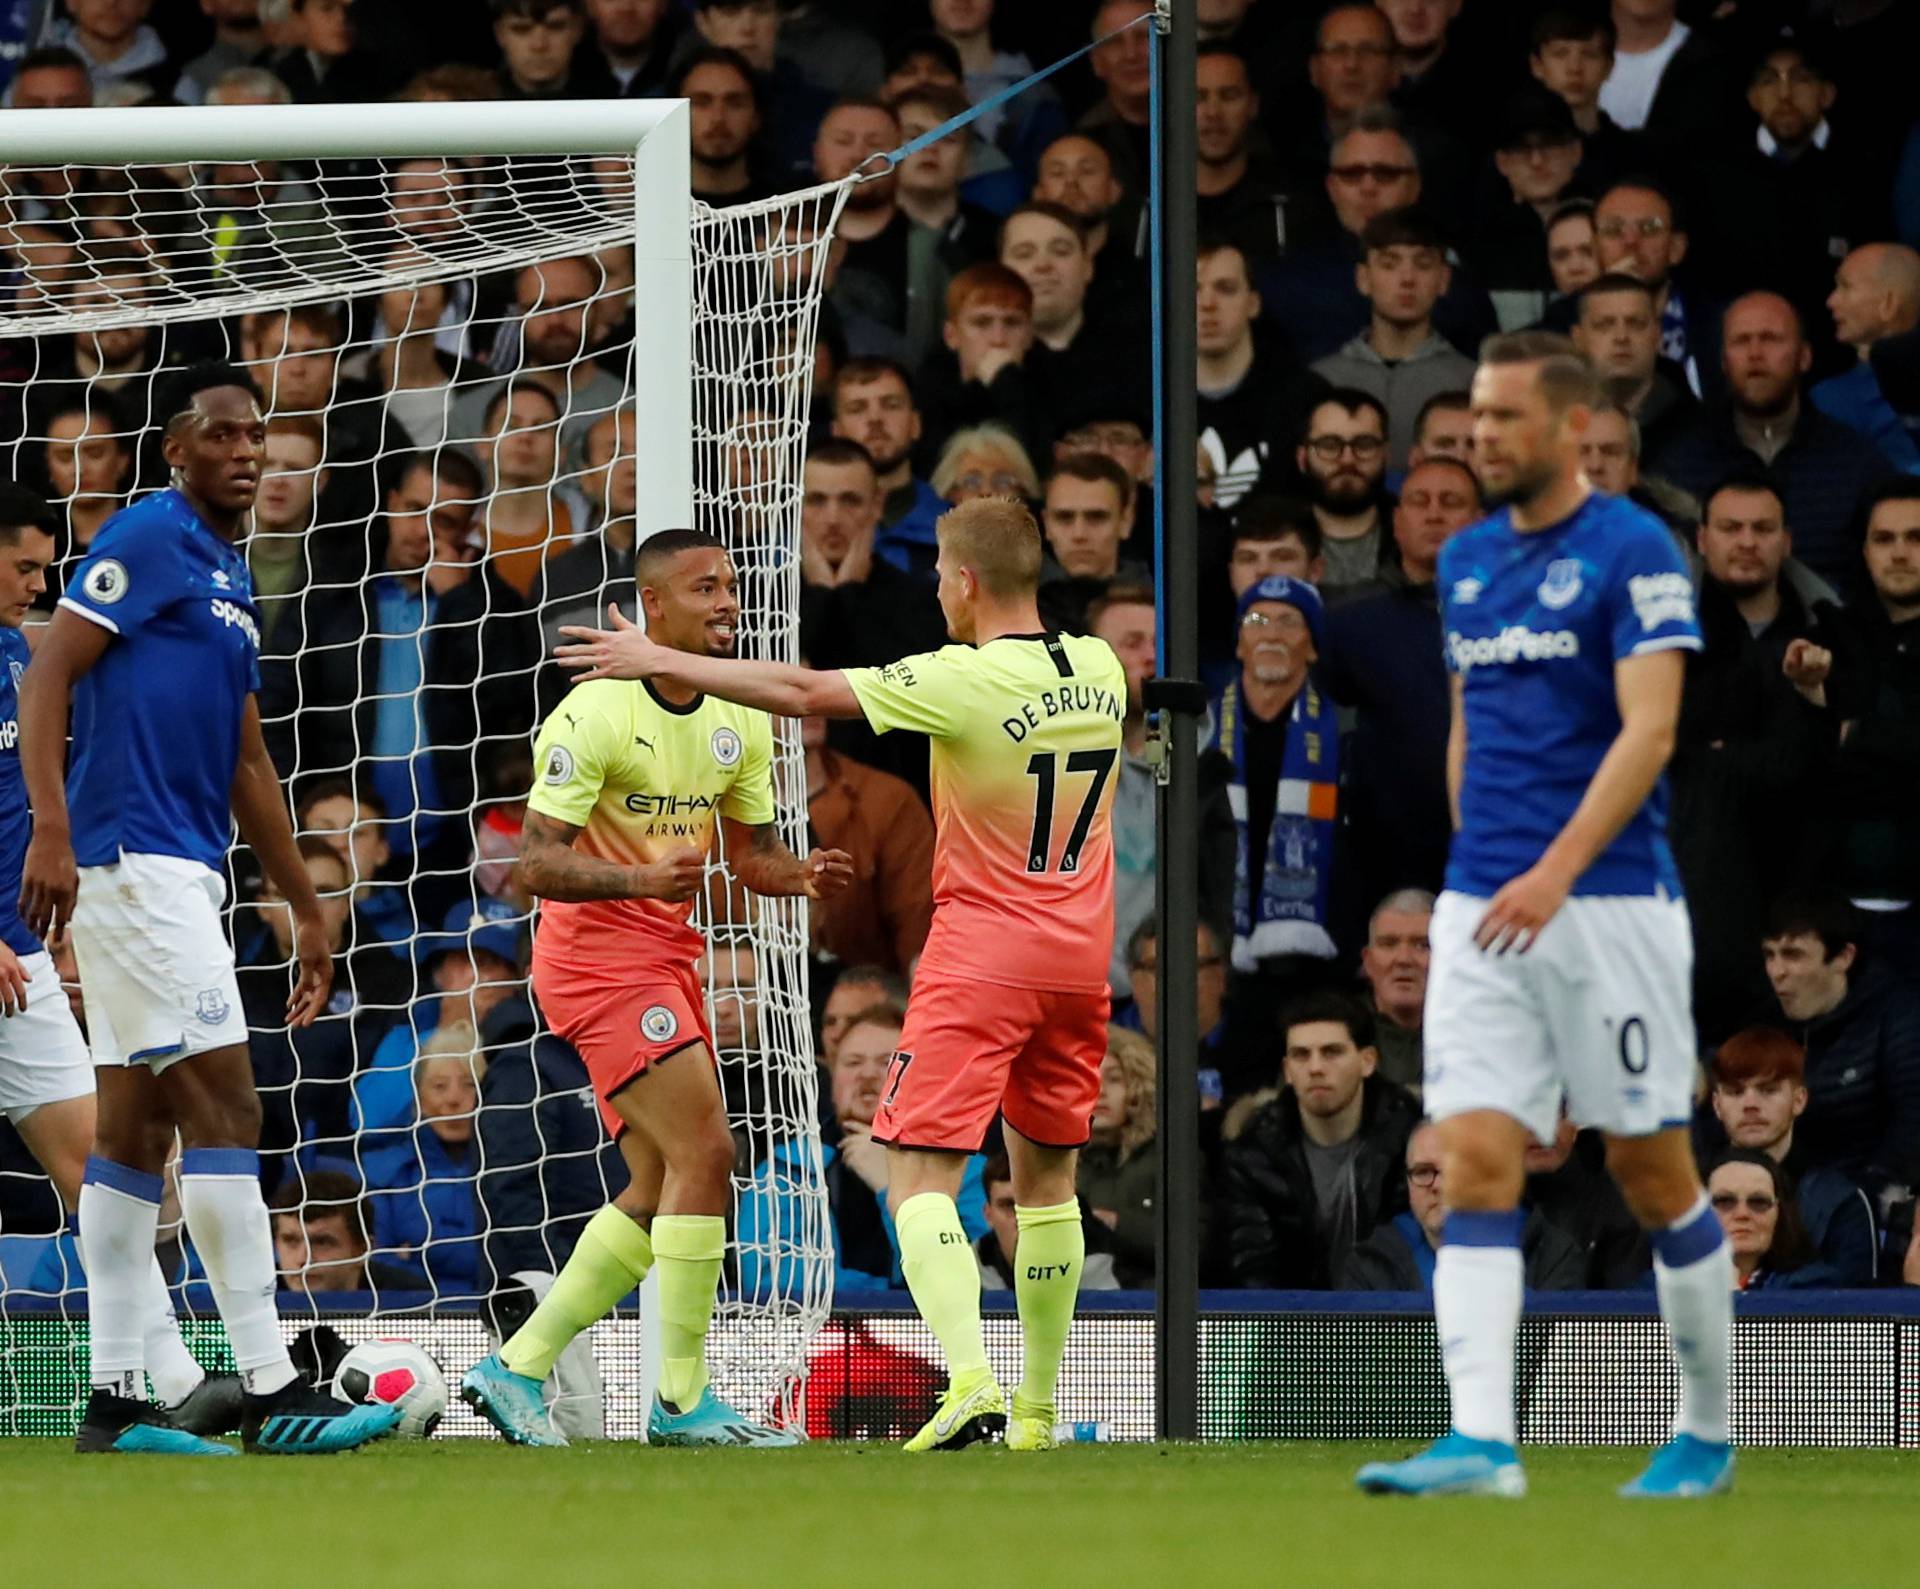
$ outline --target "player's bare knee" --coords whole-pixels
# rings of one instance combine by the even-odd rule
[[[687,1131],[663,1150],[669,1174],[684,1188],[697,1188],[708,1193],[724,1197],[735,1162],[735,1142],[724,1118],[717,1116]]]
[[[1517,1205],[1524,1181],[1523,1160],[1519,1154],[1508,1152],[1505,1142],[1476,1135],[1470,1135],[1448,1142],[1443,1153],[1443,1171],[1449,1208],[1474,1212],[1507,1210]]]
[[[646,1193],[637,1190],[631,1183],[612,1199],[610,1206],[629,1219],[644,1231],[650,1231],[651,1223],[657,1212],[658,1196],[657,1187]]]

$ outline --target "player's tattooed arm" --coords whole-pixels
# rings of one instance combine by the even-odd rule
[[[853,879],[852,858],[844,851],[815,849],[804,860],[794,855],[779,837],[774,824],[746,824],[726,818],[725,827],[728,863],[737,878],[752,892],[767,896],[804,896],[823,900],[841,892]]]
[[[642,898],[681,902],[698,893],[704,880],[705,857],[689,846],[674,850],[655,863],[631,866],[576,852],[573,846],[581,828],[529,808],[523,824],[520,855],[521,880],[531,893],[541,898],[566,902]]]

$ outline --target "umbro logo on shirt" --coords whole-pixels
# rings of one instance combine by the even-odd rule
[[[1452,588],[1451,599],[1455,604],[1464,605],[1477,602],[1484,588],[1484,583],[1476,578],[1468,577],[1455,582]]]

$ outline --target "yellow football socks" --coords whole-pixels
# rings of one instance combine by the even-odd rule
[[[947,1358],[950,1381],[957,1384],[968,1377],[985,1373],[988,1368],[980,1316],[980,1282],[977,1260],[961,1224],[954,1200],[941,1192],[925,1192],[905,1200],[894,1216],[904,1275],[921,1316],[939,1340]]]
[[[1070,1331],[1085,1258],[1085,1238],[1077,1199],[1047,1207],[1016,1207],[1018,1239],[1014,1265],[1016,1300],[1023,1336],[1023,1377],[1017,1393],[1018,1402],[1051,1406]]]
[[[725,1220],[719,1215],[660,1215],[653,1218],[652,1242],[659,1273],[659,1302],[662,1330],[662,1358],[658,1393],[661,1400],[681,1413],[692,1411],[709,1382],[704,1342],[714,1308],[725,1245]]]
[[[644,1278],[654,1261],[654,1251],[646,1231],[614,1206],[602,1208],[583,1230],[573,1252],[530,1318],[501,1349],[500,1358],[509,1370],[544,1382],[555,1360],[573,1338],[603,1317]]]

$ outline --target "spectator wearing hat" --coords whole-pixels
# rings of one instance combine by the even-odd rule
[[[1489,292],[1503,329],[1525,326],[1540,318],[1553,287],[1546,240],[1546,225],[1574,192],[1584,145],[1580,131],[1565,101],[1540,84],[1527,84],[1506,102],[1494,139],[1493,172],[1484,175],[1479,192],[1471,252],[1477,275]]]
[[[1238,602],[1240,674],[1214,700],[1208,748],[1229,764],[1228,785],[1238,831],[1231,961],[1237,972],[1252,973],[1281,958],[1326,961],[1336,956],[1332,907],[1341,756],[1337,710],[1309,676],[1325,636],[1322,598],[1312,585],[1284,576],[1270,576],[1249,587]]]
[[[1437,455],[1409,470],[1392,517],[1399,565],[1374,593],[1334,605],[1328,613],[1319,675],[1331,697],[1355,714],[1347,749],[1346,786],[1354,872],[1353,898],[1367,905],[1396,889],[1413,887],[1435,892],[1441,887],[1452,826],[1445,779],[1446,748],[1451,716],[1435,577],[1440,547],[1481,513],[1480,491],[1473,473],[1462,461]]]
[[[1787,295],[1810,325],[1819,325],[1836,263],[1868,241],[1891,237],[1885,160],[1864,138],[1859,112],[1867,108],[1840,91],[1817,29],[1802,28],[1764,38],[1747,59],[1742,147],[1715,167],[1713,181],[1699,185],[1701,266],[1710,278],[1721,274],[1742,285],[1767,285]],[[1831,115],[1841,99],[1848,101],[1837,123]],[[1823,367],[1832,349],[1821,335]]]
[[[1312,370],[1332,387],[1366,391],[1380,402],[1387,413],[1389,468],[1403,469],[1416,438],[1417,420],[1430,397],[1470,386],[1476,366],[1433,327],[1433,310],[1452,279],[1444,239],[1434,222],[1415,208],[1387,211],[1369,221],[1362,235],[1362,258],[1356,273],[1357,286],[1370,305],[1369,328],[1338,351],[1316,362]]]

